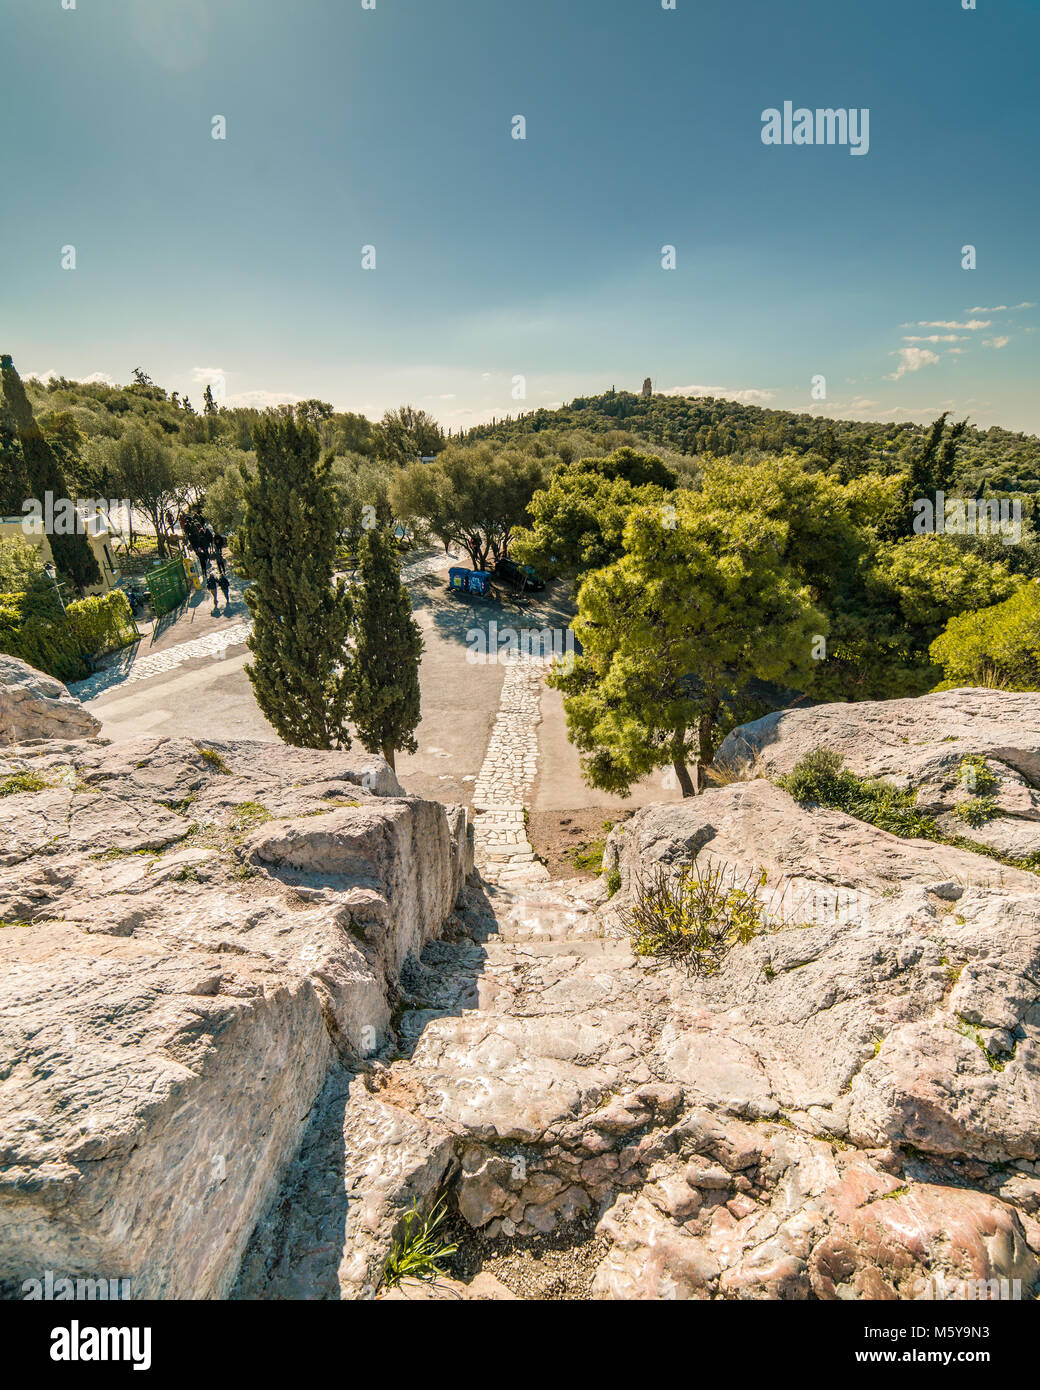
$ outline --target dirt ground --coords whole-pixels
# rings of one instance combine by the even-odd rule
[[[609,825],[628,816],[627,811],[613,817],[605,816],[602,808],[593,807],[569,811],[532,811],[529,816],[528,837],[533,849],[546,865],[553,879],[595,876],[600,870],[599,860]]]
[[[470,1226],[454,1211],[451,1221],[445,1228],[445,1237],[458,1243],[459,1249],[451,1259],[451,1274],[467,1283],[479,1273],[490,1273],[519,1298],[529,1300],[584,1300],[590,1298],[596,1269],[609,1249],[609,1240],[594,1233],[594,1217],[563,1224],[549,1236],[520,1238],[501,1236],[492,1240]]]

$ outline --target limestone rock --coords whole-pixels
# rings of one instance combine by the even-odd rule
[[[1038,1276],[1037,1253],[1029,1247],[1020,1217],[1009,1207],[982,1192],[919,1183],[909,1190],[894,1190],[869,1203],[859,1203],[838,1217],[827,1236],[814,1247],[809,1261],[813,1291],[821,1298],[909,1299],[970,1298],[979,1296],[979,1287],[1006,1281],[1010,1289],[1029,1290]]]
[[[18,744],[39,739],[90,739],[100,731],[101,723],[73,697],[62,682],[37,670],[15,657],[0,652],[0,744]]]
[[[19,746],[0,759],[0,768],[30,771],[47,784],[44,790],[6,797],[0,894],[0,1269],[13,1280],[46,1270],[130,1278],[134,1297],[207,1297],[227,1294],[256,1221],[276,1193],[334,1060],[358,1066],[390,1038],[391,1002],[401,961],[431,940],[451,916],[469,857],[464,813],[402,795],[381,760],[248,744],[205,745],[151,738],[115,747],[92,742]]]
[[[806,753],[819,746],[840,752],[848,768],[862,776],[883,777],[904,785],[918,785],[924,771],[969,754],[990,755],[1016,769],[1035,786],[1040,784],[1040,693],[971,688],[941,691],[915,698],[827,704],[775,712],[737,728],[723,741],[715,760],[717,766],[744,776],[775,776],[789,772]]]
[[[830,704],[773,713],[734,730],[722,743],[714,761],[719,768],[745,778],[763,776],[773,779],[788,772],[811,750],[820,746],[840,753],[851,770],[863,777],[878,777],[915,791],[918,808],[937,817],[944,832],[991,846],[1006,855],[1023,858],[1040,853],[1040,693],[958,688],[909,699]],[[974,785],[970,758],[982,758],[995,784],[984,792],[995,804],[996,815],[982,824],[972,825],[954,813],[980,791]]]
[[[480,1272],[468,1283],[444,1277],[425,1280],[406,1278],[397,1286],[380,1295],[380,1301],[394,1302],[449,1301],[516,1301],[517,1296],[490,1273]]]
[[[880,1299],[1034,1295],[1040,1278],[1040,881],[966,849],[904,839],[830,811],[803,807],[762,777],[676,804],[645,807],[612,831],[604,860],[621,884],[548,884],[519,865],[464,884],[473,856],[464,814],[406,797],[379,761],[247,745],[145,739],[127,747],[68,742],[5,750],[0,769],[35,772],[45,789],[9,797],[0,866],[0,1106],[0,1265],[15,1274],[46,1268],[133,1277],[135,1295],[469,1302],[514,1297],[542,1237],[553,1236],[554,1290],[602,1299]],[[964,691],[936,715],[874,712],[879,760],[859,770],[910,776],[935,815],[950,815],[964,746],[992,761],[1011,824],[1030,825],[1034,780],[1028,703],[1011,712],[981,700],[975,729]],[[712,975],[693,975],[633,952],[623,915],[651,873],[693,863],[723,869],[731,885],[765,878],[762,929],[726,952]],[[379,1292],[386,1257],[410,1210],[426,1213],[446,1193],[466,1251],[446,1275]]]
[[[449,1133],[397,1107],[383,1103],[368,1092],[362,1080],[338,1069],[331,1075],[317,1105],[300,1150],[274,1203],[258,1224],[244,1258],[234,1297],[244,1299],[362,1299],[374,1297],[381,1283],[385,1258],[413,1206],[426,1217],[454,1159]]]

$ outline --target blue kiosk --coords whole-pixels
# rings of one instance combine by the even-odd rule
[[[490,593],[491,585],[491,574],[487,571],[472,570],[462,567],[450,567],[449,572],[449,590],[472,593],[481,596],[486,596]]]

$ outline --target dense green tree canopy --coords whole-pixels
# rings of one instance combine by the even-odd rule
[[[666,489],[654,484],[635,486],[627,480],[576,465],[558,470],[543,489],[536,491],[529,505],[530,526],[516,530],[511,544],[514,557],[547,575],[577,575],[608,565],[621,556],[623,531],[633,507],[664,504]]]
[[[402,466],[439,452],[445,441],[440,425],[426,411],[407,405],[386,412],[380,423],[372,429],[373,448],[380,458]]]
[[[551,681],[564,692],[569,735],[581,751],[583,772],[592,785],[626,796],[633,782],[659,766],[672,766],[686,795],[694,789],[687,765],[693,756],[710,763],[719,733],[724,704],[754,678],[771,681],[806,681],[811,667],[813,636],[826,631],[826,617],[815,609],[792,567],[779,558],[787,541],[785,523],[758,512],[733,511],[698,493],[676,494],[674,517],[663,516],[660,506],[636,507],[625,526],[623,558],[587,577],[581,585],[575,631],[583,649],[572,670],[556,669]]]
[[[942,687],[991,686],[1014,690],[1040,690],[1040,581],[1033,580],[1022,585],[1004,602],[976,611],[965,612],[951,619],[942,633],[931,645],[932,660],[943,668]]]
[[[544,481],[544,467],[539,459],[518,451],[494,451],[489,445],[466,448],[449,445],[433,464],[413,464],[401,471],[391,485],[390,498],[395,515],[418,528],[425,528],[447,547],[455,546],[467,551],[475,569],[482,569],[508,554],[513,529],[523,523],[531,498]]]

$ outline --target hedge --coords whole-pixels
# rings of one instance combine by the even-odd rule
[[[35,668],[66,682],[83,679],[91,673],[89,657],[99,656],[135,641],[138,635],[126,595],[116,589],[106,595],[71,601],[64,617],[46,592],[36,589],[24,593],[0,593],[0,651],[19,658]]]
[[[90,669],[67,621],[63,620],[55,605],[53,616],[40,601],[39,595],[30,593],[0,593],[0,651],[21,659],[36,669],[52,675],[65,682],[82,679],[90,674]]]
[[[121,590],[113,590],[102,596],[95,596],[73,601],[67,605],[67,618],[78,646],[92,657],[97,657],[124,647],[136,641],[139,635],[127,597]]]

